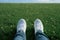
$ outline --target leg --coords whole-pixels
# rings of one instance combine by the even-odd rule
[[[41,21],[42,20],[36,19],[34,23],[35,32],[36,40],[49,40],[45,34],[44,33],[43,29],[43,25]]]
[[[26,33],[25,35],[23,31],[18,31],[15,36],[14,40],[26,40]]]
[[[36,36],[36,40],[49,40],[47,36],[43,33],[40,31],[39,31],[34,35]]]
[[[22,20],[19,20],[17,27],[17,32],[15,36],[14,40],[26,40],[26,23],[24,19],[20,19]]]

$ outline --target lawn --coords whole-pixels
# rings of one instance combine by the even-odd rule
[[[27,30],[26,34],[27,36],[27,40],[34,40],[35,39],[34,32],[34,22],[36,18],[42,19],[40,20],[43,22],[44,26],[44,30],[45,34],[49,37],[50,40],[60,40],[60,4],[8,4],[0,3],[0,40],[13,40],[16,33],[16,29],[17,23],[19,19],[24,18],[26,20],[27,24]]]

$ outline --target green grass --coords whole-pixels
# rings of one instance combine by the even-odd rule
[[[16,29],[17,23],[19,19],[24,18],[26,20],[27,24],[27,33],[26,31],[27,35],[27,40],[34,40],[35,36],[34,38],[34,28],[32,27],[34,27],[33,23],[34,25],[34,20],[37,18],[41,19],[44,25],[44,29],[45,33],[49,38],[51,40],[60,40],[60,4],[1,4],[0,2],[0,40],[13,40],[14,37],[16,33]]]

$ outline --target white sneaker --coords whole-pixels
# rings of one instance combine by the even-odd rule
[[[25,33],[26,31],[26,21],[24,19],[20,19],[17,26],[17,32],[21,30]]]
[[[40,30],[41,31],[43,32],[43,25],[40,19],[36,19],[34,23],[34,25],[35,33]]]

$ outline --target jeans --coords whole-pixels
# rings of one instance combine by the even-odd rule
[[[22,31],[18,31],[15,36],[14,40],[26,40],[26,34]]]
[[[18,31],[15,36],[14,40],[26,40],[26,34],[22,31]],[[36,40],[49,40],[45,34],[40,31],[39,31],[34,35],[36,36]]]
[[[36,39],[37,40],[49,40],[47,36],[39,30],[35,35]]]

